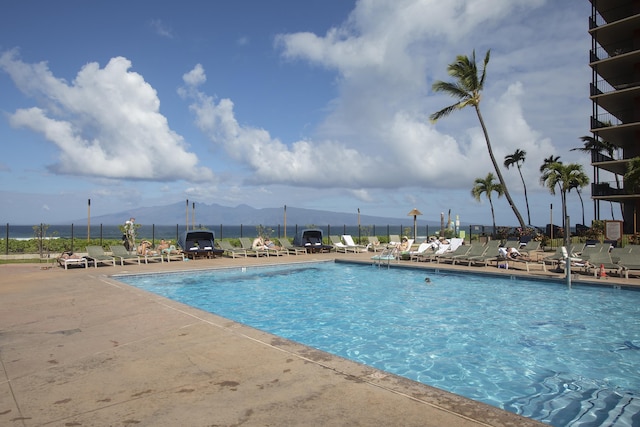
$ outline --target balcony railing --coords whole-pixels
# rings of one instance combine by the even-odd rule
[[[591,183],[591,193],[592,197],[602,197],[622,195],[629,195],[634,193],[629,192],[623,188],[618,189],[615,183],[603,182],[598,183]]]
[[[633,39],[628,39],[622,40],[603,46],[598,45],[594,48],[590,50],[590,62],[595,62],[606,59],[629,53],[638,50],[633,43]]]
[[[636,81],[629,81],[628,78],[629,77],[622,76],[618,77],[615,77],[607,80],[603,79],[597,81],[595,85],[591,84],[591,96],[594,96],[613,92],[617,90],[622,90],[640,86],[640,80]]]

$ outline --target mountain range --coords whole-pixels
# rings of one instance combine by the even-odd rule
[[[257,209],[247,205],[239,205],[235,207],[229,207],[216,204],[207,204],[201,203],[194,205],[180,202],[163,206],[142,207],[99,216],[91,217],[91,222],[111,225],[122,224],[131,217],[136,218],[137,223],[147,225],[151,224],[164,225],[185,224],[188,220],[190,224],[201,225],[271,225],[284,224],[285,207]],[[286,221],[288,225],[357,225],[358,221],[358,213],[345,213],[299,208],[286,206]],[[360,224],[365,225],[402,225],[411,226],[413,222],[413,216],[408,216],[404,218],[394,218],[365,215],[360,215]],[[417,225],[440,226],[439,222],[418,220]],[[87,222],[87,217],[74,221],[78,223]]]

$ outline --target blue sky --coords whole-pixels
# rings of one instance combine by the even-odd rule
[[[493,171],[474,110],[460,110],[432,125],[427,117],[455,100],[430,90],[434,80],[449,80],[445,70],[458,54],[470,55],[474,48],[480,60],[488,48],[492,50],[481,107],[498,161],[518,149],[528,152],[522,170],[526,181],[533,225],[549,223],[551,203],[558,224],[561,200],[539,184],[539,167],[550,154],[582,165],[591,176],[587,155],[569,149],[583,145],[578,137],[589,134],[589,102],[588,31],[589,2],[585,0],[552,1],[536,0],[373,0],[181,1],[56,2],[8,0],[0,17],[0,139],[3,149],[0,158],[0,221],[14,224],[63,223],[86,216],[89,197],[93,216],[144,206],[159,206],[184,200],[233,206],[246,204],[256,208],[288,206],[344,212],[354,213],[402,218],[415,206],[425,215],[420,219],[439,221],[441,211],[460,215],[462,222],[491,224],[489,203],[475,201],[470,194],[474,179]],[[526,220],[523,187],[516,169],[503,170],[513,197]],[[497,224],[518,224],[504,197],[495,200]],[[568,196],[572,223],[583,222],[580,202],[575,192]],[[587,224],[594,216],[588,186],[583,192]]]

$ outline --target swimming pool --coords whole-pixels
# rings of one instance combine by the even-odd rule
[[[556,426],[640,426],[640,296],[640,292],[603,287],[574,286],[571,290],[561,283],[445,272],[428,273],[431,283],[425,283],[425,271],[410,269],[380,269],[372,266],[326,263],[117,277],[120,281],[280,336],[359,362]]]

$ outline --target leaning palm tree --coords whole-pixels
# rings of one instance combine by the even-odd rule
[[[454,82],[437,81],[433,83],[432,88],[435,92],[444,92],[459,100],[459,101],[431,115],[430,120],[434,122],[443,117],[447,116],[454,111],[469,106],[473,106],[475,110],[483,131],[489,155],[494,167],[497,176],[507,200],[522,228],[526,228],[526,224],[511,197],[493,152],[487,129],[480,111],[481,92],[483,88],[486,75],[486,70],[490,57],[490,49],[486,53],[482,69],[479,71],[476,63],[475,51],[473,51],[471,58],[463,55],[458,55],[455,62],[448,65],[448,74],[454,78]]]
[[[490,204],[493,227],[493,235],[496,229],[495,214],[491,193],[496,192],[500,198],[504,193],[504,188],[501,184],[494,182],[495,177],[494,177],[493,173],[489,173],[485,178],[476,178],[474,182],[474,186],[471,191],[472,196],[478,201],[482,200],[480,195],[485,194]]]
[[[591,136],[583,136],[579,138],[584,142],[584,146],[570,149],[570,151],[579,151],[587,153],[591,153],[592,158],[591,161],[594,162],[595,160],[593,155],[596,153],[599,154],[604,154],[613,159],[616,146],[608,141],[598,139]],[[618,174],[614,174],[617,189],[621,189],[621,185]],[[615,219],[613,209],[613,202],[609,201],[610,205],[612,219]],[[597,172],[598,170],[596,166],[594,166],[594,179],[598,180]],[[624,209],[622,204],[620,204],[621,213],[624,220]]]
[[[569,164],[565,165],[559,162],[549,163],[540,180],[541,184],[547,187],[552,195],[556,195],[556,187],[560,189],[563,218],[563,224],[566,228],[565,220],[567,216],[567,193],[574,188],[583,188],[589,184],[589,179],[583,170],[582,165],[578,164]]]
[[[526,157],[526,151],[517,149],[513,154],[505,156],[504,165],[508,170],[510,166],[516,165],[523,185],[526,205],[527,211],[528,224],[531,224],[530,212],[527,193],[527,189],[521,170],[521,166],[524,162]]]

